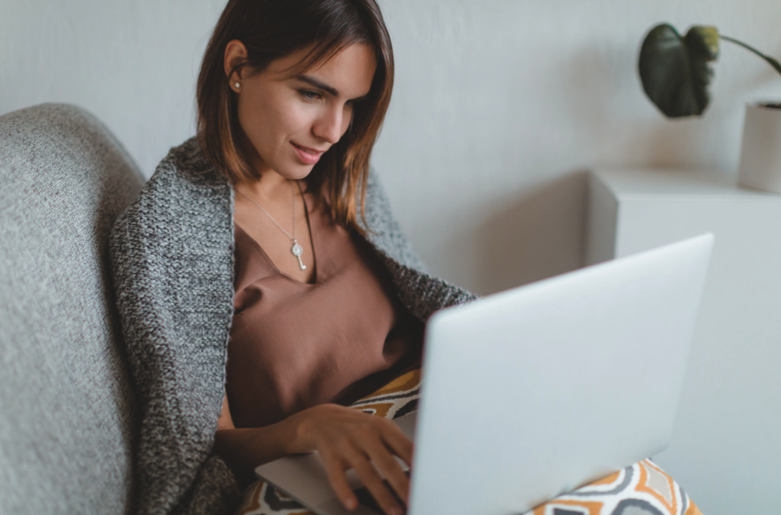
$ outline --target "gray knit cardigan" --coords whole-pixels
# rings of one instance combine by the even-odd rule
[[[240,493],[234,477],[225,463],[211,451],[225,391],[227,350],[233,310],[234,284],[234,192],[228,181],[204,158],[194,138],[171,150],[132,205],[123,213],[112,230],[110,246],[113,275],[123,332],[142,416],[136,467],[138,514],[197,513],[226,513],[234,509]],[[391,215],[387,198],[373,172],[367,185],[366,220],[371,231],[366,237],[392,276],[400,300],[419,319],[424,321],[437,309],[474,299],[470,293],[427,274]]]

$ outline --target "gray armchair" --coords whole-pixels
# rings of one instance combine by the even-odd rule
[[[115,137],[94,116],[75,106],[45,104],[0,116],[0,513],[118,514],[132,512],[133,484],[132,454],[138,419],[121,342],[121,332],[111,292],[107,239],[113,221],[135,196],[145,181],[132,160]]]

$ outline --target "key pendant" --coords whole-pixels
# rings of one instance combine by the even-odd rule
[[[307,266],[303,262],[301,258],[302,252],[303,254],[303,249],[299,243],[294,238],[291,250],[292,254],[297,258],[299,266],[302,271],[307,269]]]

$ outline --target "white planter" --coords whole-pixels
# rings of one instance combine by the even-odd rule
[[[752,188],[772,192],[781,193],[781,108],[766,107],[766,103],[747,103],[745,117],[738,182],[742,185]]]

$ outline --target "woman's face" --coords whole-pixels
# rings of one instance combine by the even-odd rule
[[[323,154],[342,137],[351,122],[354,104],[369,93],[376,68],[376,61],[373,50],[365,44],[352,44],[325,62],[294,77],[288,77],[290,68],[299,63],[307,53],[308,49],[274,61],[260,73],[235,73],[229,78],[231,87],[238,95],[238,119],[247,140],[242,143],[249,146],[250,164],[264,177],[275,173],[285,179],[304,179]],[[230,69],[231,57],[247,51],[239,41],[231,41],[226,49],[226,68]]]

